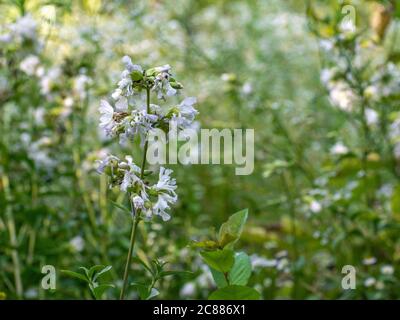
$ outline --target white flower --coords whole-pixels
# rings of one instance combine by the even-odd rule
[[[253,91],[253,85],[252,87],[251,83],[247,82],[243,84],[242,88],[242,92],[244,95],[248,95],[252,93]]]
[[[337,82],[333,84],[330,84],[330,94],[329,96],[332,104],[339,107],[341,109],[348,112],[352,111],[357,100],[357,98],[355,94],[352,89],[347,86],[344,82]]]
[[[27,74],[27,75],[31,75],[31,76],[35,74],[36,70],[40,63],[40,61],[38,57],[34,55],[30,55],[25,58],[25,59],[21,61],[19,66],[21,70]]]
[[[381,267],[381,273],[385,275],[392,275],[394,272],[394,267],[391,265],[385,265]]]
[[[153,214],[161,216],[164,221],[170,220],[170,215],[165,211],[170,208],[169,204],[174,204],[177,200],[177,195],[174,190],[177,188],[176,184],[176,180],[170,177],[172,170],[161,167],[159,174],[159,180],[155,186],[154,184],[151,188],[153,192],[155,191],[158,195],[157,201],[153,206],[152,211],[153,209]]]
[[[322,49],[327,52],[331,51],[334,47],[334,41],[330,39],[324,39],[319,42],[319,44],[321,48]]]
[[[335,155],[343,155],[348,153],[348,148],[341,142],[337,142],[330,150],[331,153]]]
[[[363,260],[363,264],[366,265],[374,265],[377,261],[378,260],[374,257],[368,257],[364,259]]]
[[[196,287],[194,283],[193,282],[189,282],[185,284],[180,291],[180,296],[184,298],[190,298],[194,296],[196,289]]]
[[[355,32],[356,31],[356,27],[354,22],[352,19],[348,18],[344,19],[343,19],[339,26],[340,31],[346,34],[351,34]]]
[[[115,123],[113,119],[114,113],[114,108],[105,100],[101,100],[99,111],[101,115],[100,118],[100,124],[99,126],[104,129],[105,129],[106,132],[110,132]]]
[[[317,213],[321,211],[322,209],[322,205],[317,201],[313,200],[310,204],[310,209],[313,213]]]
[[[365,115],[367,122],[369,125],[373,125],[377,123],[379,118],[379,117],[378,113],[374,110],[370,108],[367,108],[365,111]]]
[[[121,162],[119,165],[120,168],[126,169],[123,179],[120,185],[120,189],[124,192],[128,191],[128,188],[133,186],[137,183],[141,184],[142,185],[143,183],[139,177],[140,171],[141,171],[139,167],[133,163],[133,160],[131,156],[127,156],[125,157],[127,161],[128,162]]]
[[[134,65],[132,62],[131,58],[128,56],[124,56],[122,59],[122,61],[125,66],[126,70],[130,71],[128,72],[138,71],[142,73],[143,71],[142,67],[139,65]]]
[[[169,81],[170,77],[170,68],[169,64],[164,66],[154,68],[156,72],[159,72],[156,77],[153,85],[152,90],[156,92],[157,94],[158,99],[165,99],[165,95],[168,96],[172,96],[176,94],[177,94],[177,90],[172,87]]]
[[[278,260],[274,259],[267,259],[263,257],[254,254],[250,256],[251,264],[253,268],[262,267],[276,267],[278,263]]]
[[[13,24],[10,25],[10,29],[13,34],[17,37],[21,37],[23,39],[27,39],[34,40],[36,37],[37,25],[34,19],[29,15],[25,15],[19,19]]]
[[[79,252],[83,250],[85,245],[85,243],[84,239],[80,236],[76,236],[70,240],[70,244],[74,249],[75,251]]]
[[[189,127],[192,123],[198,112],[193,106],[197,102],[196,98],[192,97],[187,97],[189,98],[186,98],[178,105],[177,110],[177,114],[174,114],[174,116],[173,120],[177,122],[177,126],[182,129]]]
[[[376,279],[372,277],[367,278],[364,282],[364,284],[366,287],[370,287],[374,285],[375,285],[376,281]]]
[[[76,95],[80,97],[81,100],[85,99],[87,95],[87,87],[92,83],[92,79],[86,75],[84,74],[80,74],[82,75],[78,75],[74,80],[73,87],[73,89]]]

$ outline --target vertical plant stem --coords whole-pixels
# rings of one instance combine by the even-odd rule
[[[130,241],[130,245],[124,272],[123,280],[123,284],[120,295],[120,300],[123,300],[125,296],[126,288],[128,280],[129,267],[133,252],[135,243],[137,230],[137,226],[140,221],[140,212],[135,212],[131,198],[130,200],[131,206],[132,208],[133,222]],[[143,179],[144,177],[148,145],[147,139],[144,146],[144,152],[142,161],[140,178]],[[146,88],[147,104],[147,113],[150,114],[150,88],[148,87]]]
[[[122,300],[125,298],[125,294],[128,280],[129,267],[135,243],[136,236],[137,226],[140,220],[139,217],[135,216],[133,218],[132,230],[131,231],[130,245],[129,249],[123,277],[123,284],[120,295],[120,300]]]

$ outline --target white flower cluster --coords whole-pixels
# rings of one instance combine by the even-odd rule
[[[14,42],[35,41],[37,38],[37,24],[35,20],[29,15],[24,15],[15,22],[7,26],[7,32],[0,35],[0,43],[9,43]]]
[[[122,61],[125,67],[118,85],[112,96],[115,103],[111,104],[105,100],[101,101],[99,109],[100,115],[100,126],[109,137],[119,137],[119,142],[123,143],[129,139],[133,140],[138,135],[143,147],[146,143],[150,132],[156,128],[167,131],[173,121],[178,129],[184,129],[192,125],[195,117],[198,113],[194,106],[196,99],[192,97],[185,98],[182,102],[163,111],[161,107],[155,104],[150,104],[150,92],[156,93],[158,99],[162,100],[177,94],[182,85],[172,77],[170,65],[166,65],[145,70],[140,65],[134,65],[129,57],[125,56]],[[124,162],[111,154],[99,162],[98,172],[107,174],[111,179],[110,187],[117,186],[123,192],[129,193],[134,215],[138,212],[143,213],[144,217],[149,219],[154,215],[160,216],[164,221],[170,220],[170,216],[167,212],[172,204],[176,203],[178,197],[175,191],[177,187],[175,179],[171,178],[172,170],[161,167],[159,171],[158,183],[150,184],[144,180],[144,168],[137,167],[131,156],[126,156]],[[146,102],[144,108],[142,104],[144,98]]]
[[[119,136],[120,143],[124,143],[128,138],[132,139],[138,134],[141,139],[141,144],[143,146],[149,132],[155,128],[166,129],[171,121],[176,122],[178,128],[184,129],[190,126],[198,112],[193,106],[197,102],[193,96],[185,99],[179,104],[170,108],[164,112],[160,106],[151,103],[149,112],[142,105],[143,97],[145,89],[148,88],[157,94],[158,99],[165,100],[165,96],[172,96],[177,94],[182,85],[173,78],[171,74],[171,69],[169,65],[157,67],[144,71],[142,67],[138,65],[134,65],[129,57],[126,56],[122,59],[126,69],[121,73],[121,79],[118,83],[117,89],[113,92],[112,97],[115,101],[114,106],[105,100],[102,100],[99,110],[101,115],[100,120],[100,126],[108,136],[114,137]],[[131,109],[132,104],[135,108]]]
[[[135,212],[139,210],[144,213],[145,218],[149,219],[154,215],[158,215],[165,221],[169,220],[170,216],[167,212],[171,204],[174,204],[178,198],[175,189],[177,188],[175,179],[171,178],[172,170],[161,167],[159,173],[159,178],[157,183],[153,185],[147,185],[140,176],[141,170],[133,161],[131,156],[125,156],[125,162],[114,156],[110,155],[99,162],[98,173],[105,173],[111,177],[111,186],[118,186],[122,192],[129,192]]]

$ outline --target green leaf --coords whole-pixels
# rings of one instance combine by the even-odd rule
[[[107,289],[115,287],[113,285],[109,284],[101,284],[103,285],[99,285],[93,289],[93,293],[95,297],[97,300],[101,299],[102,296]]]
[[[214,280],[218,288],[222,288],[227,286],[229,285],[223,273],[216,270],[210,267],[210,270],[212,274]]]
[[[259,300],[260,298],[260,294],[254,289],[246,286],[232,285],[231,285],[226,287],[219,289],[215,291],[209,296],[209,300]]]
[[[88,283],[89,281],[86,277],[86,276],[76,272],[68,270],[61,270],[62,273],[66,275],[74,278],[79,279]]]
[[[229,283],[232,285],[240,285],[244,286],[248,284],[247,283],[250,277],[251,273],[251,262],[249,257],[246,253],[242,252],[235,254],[235,261],[233,266],[228,275]]]
[[[218,238],[220,246],[224,247],[229,244],[232,246],[239,238],[242,232],[244,226],[246,222],[248,215],[248,208],[238,212],[234,214],[229,218],[227,222],[223,223],[219,231]]]
[[[103,269],[96,273],[93,278],[93,281],[96,281],[99,277],[112,269],[112,266],[106,266],[104,267],[103,265]]]
[[[126,214],[127,212],[130,216],[132,214],[131,210],[124,206],[114,201],[110,201],[112,205],[125,212]]]
[[[94,281],[93,277],[95,273],[105,268],[107,266],[101,265],[97,265],[93,266],[89,269],[88,274],[89,279],[93,279]]]
[[[151,293],[149,290],[149,285],[144,284],[140,283],[131,283],[132,286],[135,287],[138,293],[140,299],[143,300],[147,300],[151,294]]]
[[[219,248],[219,243],[215,241],[211,240],[204,240],[206,241],[202,241],[196,242],[198,241],[193,241],[190,243],[190,247],[194,248],[209,249],[211,249],[210,250]]]
[[[205,263],[216,270],[224,273],[229,272],[234,262],[234,253],[232,250],[224,249],[225,250],[207,251],[203,251],[200,253]]]

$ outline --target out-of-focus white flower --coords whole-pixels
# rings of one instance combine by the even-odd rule
[[[75,251],[80,252],[84,249],[85,243],[84,239],[80,236],[76,236],[70,240],[70,244],[74,249]]]
[[[322,68],[320,75],[320,79],[323,84],[327,86],[328,84],[332,79],[335,74],[334,70],[330,68],[331,69],[325,68],[323,70]]]
[[[253,91],[253,87],[250,82],[245,82],[242,87],[242,92],[244,95],[248,95],[252,93]]]
[[[322,210],[322,206],[318,201],[314,200],[312,202],[311,200],[310,206],[310,210],[314,213],[318,213]]]
[[[335,155],[342,155],[347,154],[349,150],[348,149],[342,142],[337,142],[330,150],[331,153]]]
[[[75,94],[82,100],[86,98],[88,86],[92,83],[92,79],[88,76],[84,74],[80,74],[74,79],[73,84],[73,89]]]
[[[40,63],[40,62],[39,58],[35,55],[30,55],[25,58],[25,59],[21,61],[19,66],[22,71],[31,76],[35,74],[36,70]]]
[[[343,19],[339,26],[340,31],[344,33],[345,34],[351,34],[355,32],[356,32],[356,26],[353,20],[349,18],[344,18],[346,19]]]
[[[264,267],[276,267],[278,260],[274,259],[267,259],[263,257],[254,254],[250,256],[250,260],[253,268]]]
[[[334,47],[334,41],[330,39],[324,39],[319,42],[319,44],[321,48],[322,49],[327,52],[331,51]]]
[[[350,112],[354,110],[354,106],[357,102],[357,97],[351,88],[350,88],[343,82],[334,82],[336,83],[331,83],[329,87],[329,95],[331,103],[336,106],[345,111]]]
[[[27,39],[31,40],[35,40],[37,35],[37,24],[35,20],[29,15],[24,15],[24,16],[20,18],[14,23],[9,26],[9,28],[14,36],[22,38],[22,40]]]
[[[193,282],[189,282],[185,284],[180,291],[180,296],[183,298],[190,298],[194,297],[194,296],[196,292],[196,287],[194,283]]]
[[[36,124],[39,125],[39,126],[44,124],[44,117],[46,113],[46,112],[45,108],[41,107],[37,108],[33,111],[33,116]]]
[[[373,125],[377,124],[379,117],[378,113],[374,110],[370,108],[367,108],[365,111],[365,115],[367,122],[369,125]]]
[[[363,260],[363,264],[366,265],[374,265],[377,261],[378,260],[374,257],[368,257],[364,259]]]
[[[391,265],[385,265],[381,267],[381,273],[385,275],[392,275],[394,272],[394,267]]]
[[[370,287],[375,285],[376,283],[376,279],[372,277],[367,278],[364,282],[364,286],[366,287]]]

